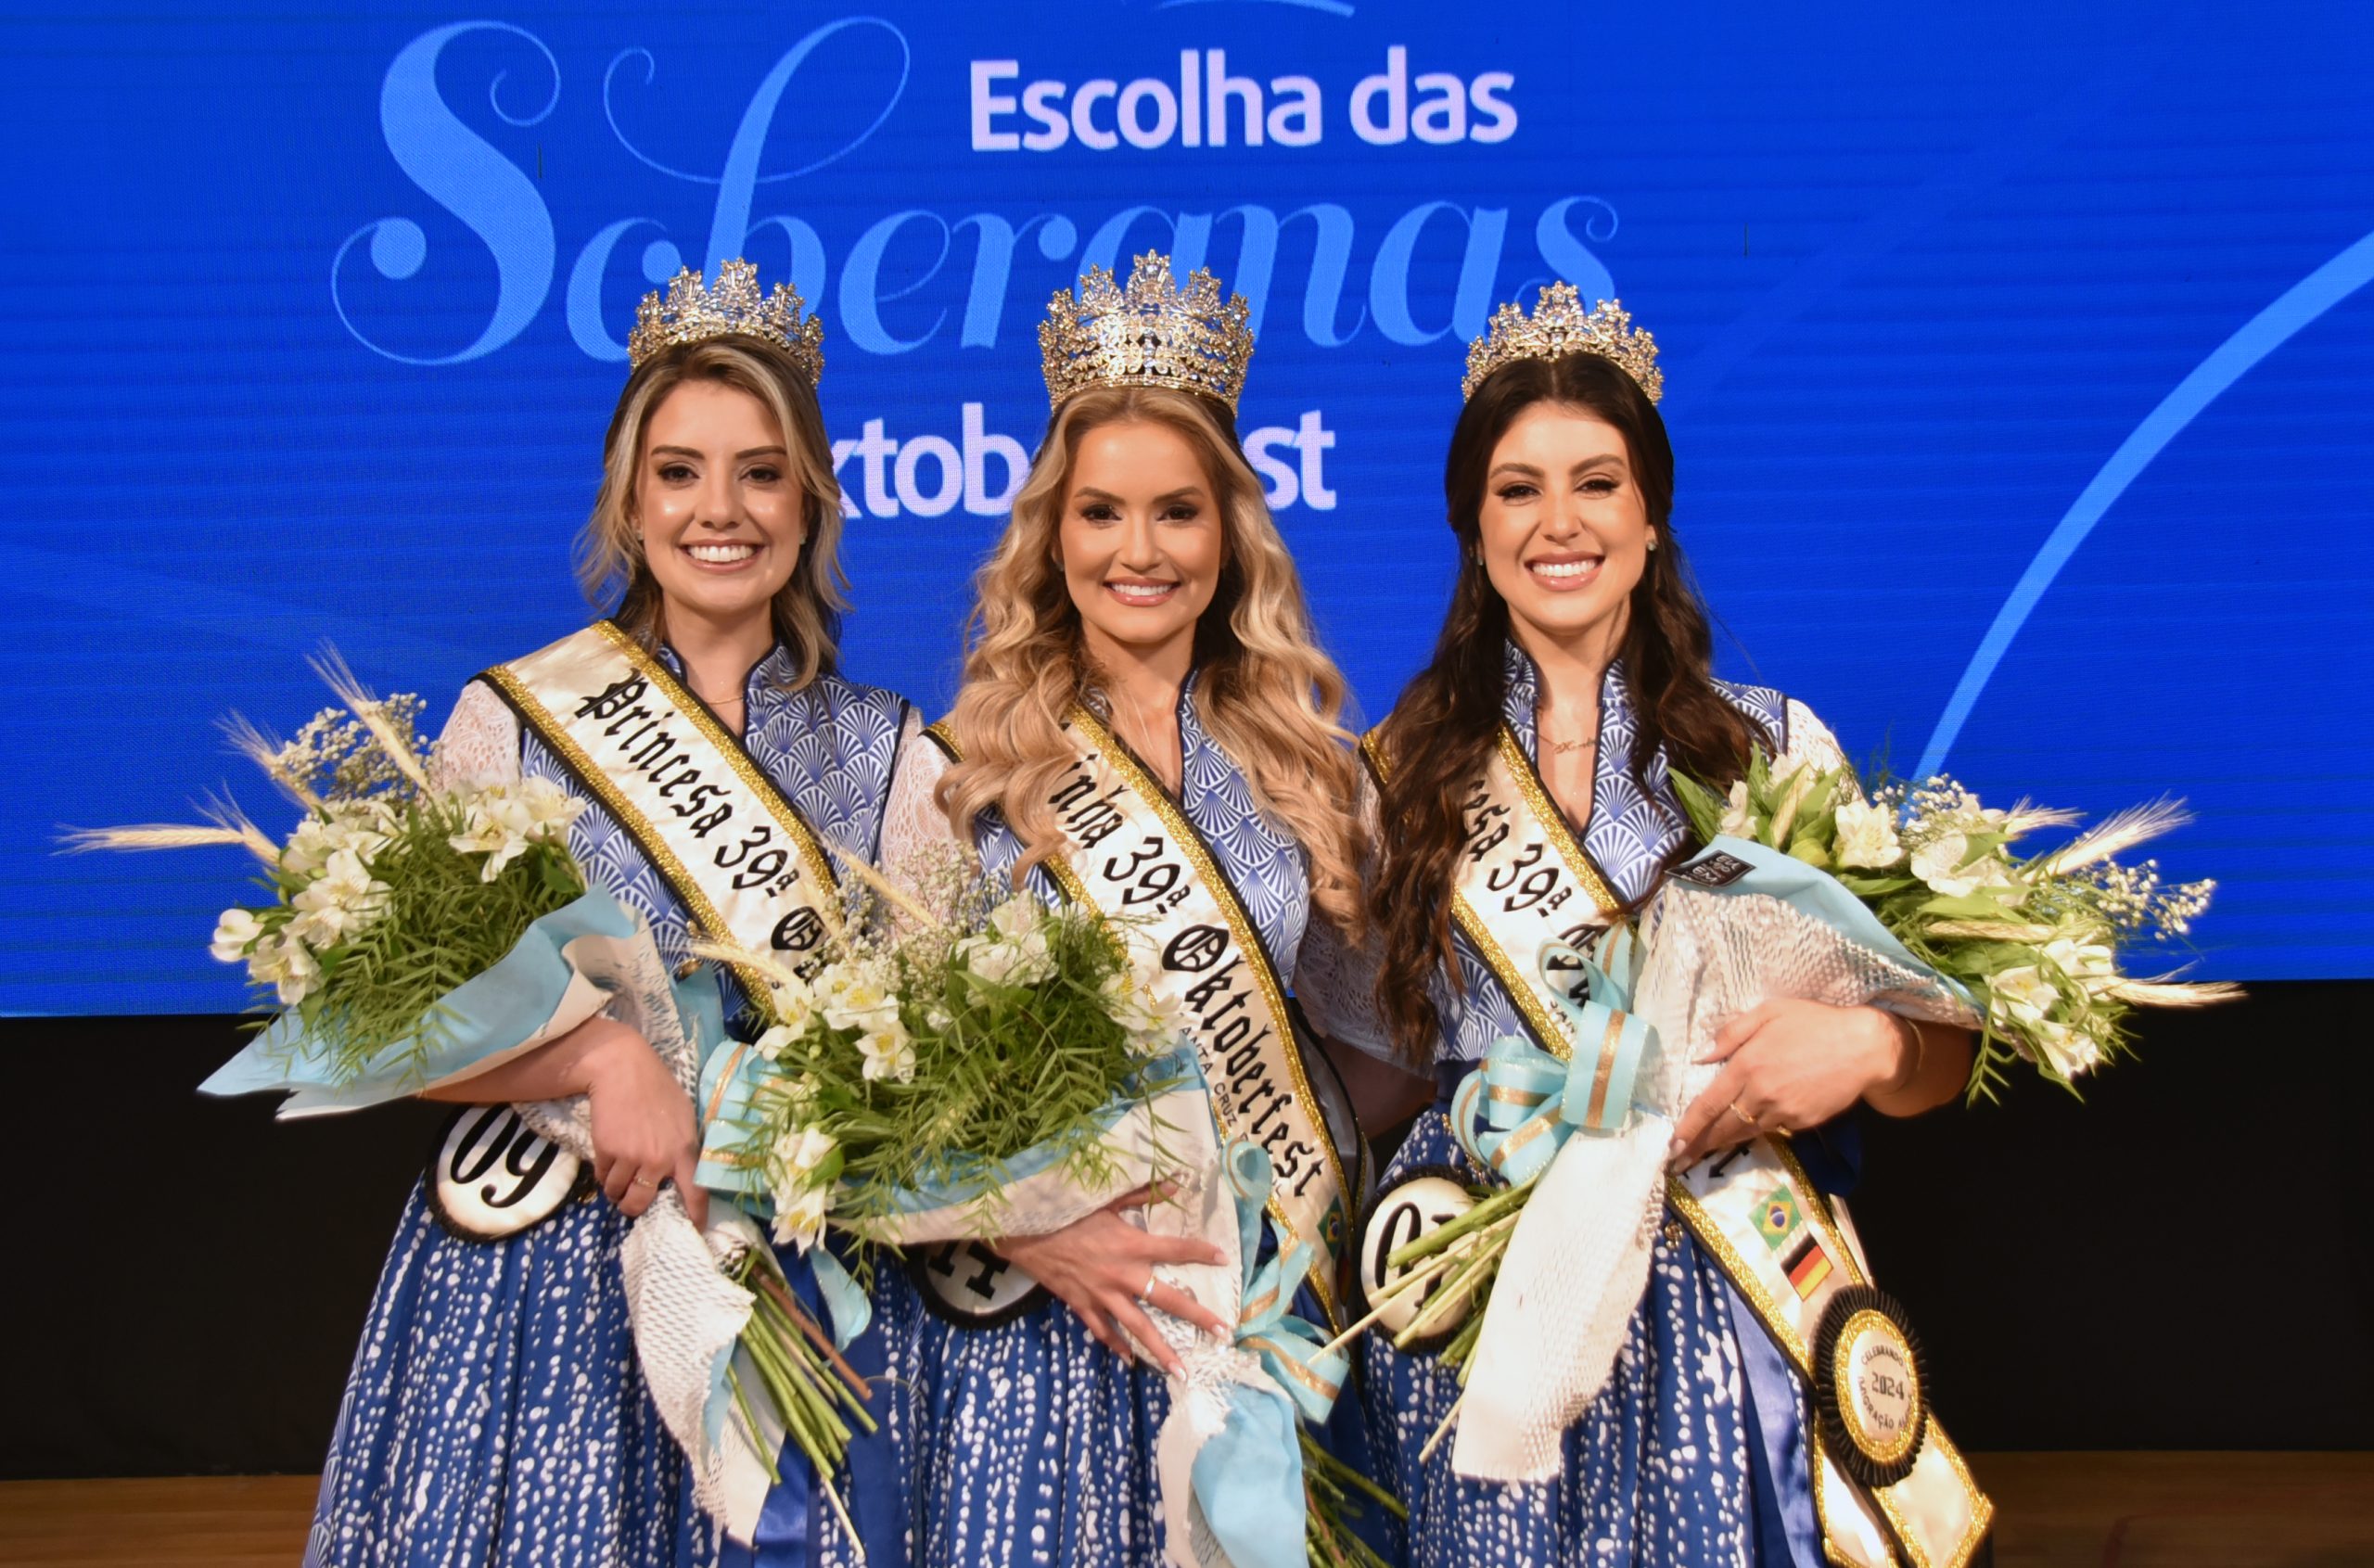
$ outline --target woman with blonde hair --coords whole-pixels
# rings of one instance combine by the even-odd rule
[[[1357,786],[1339,672],[1314,643],[1296,572],[1233,434],[1234,405],[1252,345],[1244,306],[1201,272],[1175,289],[1166,257],[1139,257],[1125,291],[1099,268],[1056,298],[1041,338],[1053,418],[1002,539],[979,574],[963,687],[951,716],[903,765],[894,787],[883,858],[895,871],[905,852],[949,838],[977,850],[985,872],[1049,900],[1086,900],[1129,930],[1141,984],[1180,986],[1181,1026],[1197,1045],[1220,1134],[1261,1143],[1270,1154],[1276,1224],[1331,1258],[1358,1192],[1359,1138],[1338,1079],[1297,1030],[1286,992],[1299,955],[1358,925],[1361,839],[1341,807]],[[1155,1564],[1184,1523],[1181,1498],[1158,1498],[1155,1442],[1197,1329],[1229,1345],[1232,1329],[1165,1270],[1218,1261],[1203,1242],[1148,1234],[1143,1210],[1165,1194],[1139,1191],[1061,1231],[925,1252],[912,1271],[929,1318],[904,1331],[913,1408],[914,1558],[928,1564]],[[1332,1311],[1334,1266],[1322,1260],[1312,1287]]]
[[[645,923],[700,1021],[684,1031],[712,1052],[744,1026],[738,981],[716,967],[705,982],[688,961],[697,937],[772,949],[796,965],[837,897],[833,854],[872,859],[897,754],[921,726],[904,699],[836,674],[841,507],[814,388],[822,370],[821,328],[783,285],[762,297],[751,266],[725,262],[712,289],[692,270],[644,301],[579,563],[587,596],[613,615],[466,685],[435,755],[445,780],[550,782],[582,802],[568,841],[585,872]],[[707,1205],[694,1175],[701,1139],[691,1076],[629,1024],[600,1014],[546,1044],[422,1086],[427,1098],[462,1103],[452,1130],[401,1219],[339,1412],[306,1559],[310,1564],[537,1563],[646,1568],[735,1556],[693,1500],[683,1457],[647,1390],[630,1328],[620,1255],[629,1226],[670,1186],[698,1224]],[[796,1542],[815,1561],[806,1467],[791,1466],[756,1528],[759,1549]],[[555,1114],[589,1128],[593,1158],[572,1184],[575,1158],[537,1132]]]

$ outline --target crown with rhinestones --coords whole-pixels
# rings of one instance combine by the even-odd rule
[[[1183,288],[1174,287],[1169,257],[1153,250],[1136,257],[1125,289],[1106,268],[1091,267],[1081,277],[1078,296],[1067,290],[1056,291],[1039,331],[1051,407],[1059,407],[1075,393],[1097,387],[1166,387],[1208,396],[1234,413],[1254,346],[1247,303],[1240,295],[1222,302],[1219,282],[1206,269],[1193,271]]]
[[[1604,299],[1585,312],[1576,287],[1559,281],[1542,287],[1535,311],[1528,318],[1514,302],[1502,304],[1490,320],[1487,333],[1471,343],[1461,396],[1468,399],[1489,375],[1505,364],[1526,359],[1552,359],[1571,353],[1589,353],[1607,359],[1625,371],[1654,404],[1662,397],[1663,382],[1653,338],[1648,331],[1630,328],[1631,316],[1615,300]]]
[[[665,349],[737,335],[759,338],[786,351],[812,388],[820,381],[823,367],[822,325],[797,290],[779,281],[769,294],[761,291],[755,264],[736,258],[721,263],[714,288],[705,286],[701,272],[688,266],[675,274],[664,295],[657,290],[644,296],[627,348],[631,367],[639,367],[650,357]]]

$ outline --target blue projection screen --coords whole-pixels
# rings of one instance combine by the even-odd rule
[[[2342,5],[1385,5],[1374,0],[1115,0],[1007,6],[871,0],[731,7],[550,5],[74,8],[11,23],[0,108],[10,163],[0,278],[9,325],[0,595],[16,654],[0,865],[0,1010],[78,1013],[233,1010],[243,986],[202,951],[214,911],[248,891],[234,854],[61,859],[58,826],[170,819],[221,786],[287,825],[214,728],[230,708],[286,732],[325,701],[304,658],[327,640],[379,689],[421,692],[437,720],[466,677],[582,622],[568,570],[638,296],[680,267],[743,253],[820,304],[829,336],[823,397],[849,504],[848,670],[942,708],[969,580],[1045,420],[1034,330],[1052,290],[1149,246],[1211,267],[1250,298],[1259,334],[1242,423],[1332,646],[1373,719],[1426,652],[1449,576],[1439,480],[1464,346],[1492,306],[1558,276],[1622,300],[1662,343],[1679,476],[1677,522],[1725,629],[1724,667],[1808,700],[1857,754],[1949,769],[1984,792],[2101,811],[2166,793],[2189,797],[2202,820],[2163,846],[2167,871],[2225,883],[2199,937],[2205,974],[2246,977],[2374,975],[2374,620],[2367,492],[2374,431],[2374,19]]]

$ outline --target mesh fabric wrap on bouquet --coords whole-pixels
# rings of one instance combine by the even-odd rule
[[[1969,1022],[1964,1003],[1933,975],[1872,950],[1776,897],[1724,891],[1670,880],[1641,922],[1643,955],[1634,1010],[1655,1032],[1635,1086],[1636,1113],[1617,1133],[1570,1137],[1539,1179],[1501,1262],[1475,1355],[1453,1448],[1453,1467],[1461,1475],[1508,1482],[1549,1479],[1560,1472],[1563,1435],[1602,1389],[1647,1286],[1653,1232],[1662,1217],[1668,1146],[1679,1114],[1719,1071],[1719,1064],[1697,1064],[1722,1020],[1768,1000],[1795,997],[1845,1007],[1878,1002],[1911,1016]]]

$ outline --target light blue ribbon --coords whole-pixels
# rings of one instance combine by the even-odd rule
[[[402,1098],[522,1044],[553,1016],[574,974],[564,949],[581,936],[629,938],[636,933],[633,917],[606,891],[596,886],[560,909],[533,922],[501,961],[440,999],[439,1026],[423,1035],[415,1049],[393,1049],[356,1072],[333,1062],[334,1040],[309,1026],[297,1009],[286,1011],[199,1087],[204,1093],[225,1096],[274,1090],[293,1091],[285,1114],[351,1110]]]
[[[1545,944],[1539,961],[1551,998],[1564,1014],[1576,1046],[1571,1059],[1563,1062],[1530,1040],[1505,1036],[1493,1042],[1481,1064],[1459,1082],[1449,1117],[1454,1135],[1471,1157],[1514,1186],[1532,1179],[1546,1168],[1570,1133],[1619,1131],[1628,1119],[1635,1078],[1655,1034],[1629,1012],[1641,956],[1627,926],[1612,930],[1601,950],[1603,967],[1561,943]],[[1834,929],[1839,935],[1968,1002],[1968,993],[1909,953],[1858,898],[1829,873],[1772,848],[1721,835],[1670,875],[1705,893],[1770,897]],[[1588,977],[1588,1001],[1576,1003],[1569,993],[1570,977],[1578,971]]]
[[[1313,1251],[1300,1241],[1282,1248],[1267,1261],[1256,1263],[1273,1176],[1269,1154],[1260,1145],[1241,1139],[1223,1150],[1222,1167],[1237,1204],[1244,1305],[1233,1337],[1236,1347],[1257,1357],[1268,1376],[1268,1388],[1231,1382],[1222,1391],[1230,1407],[1221,1430],[1207,1440],[1191,1462],[1191,1485],[1196,1506],[1233,1568],[1306,1568],[1306,1498],[1297,1420],[1323,1422],[1349,1370],[1347,1353],[1325,1351],[1325,1338],[1315,1325],[1291,1312],[1292,1303],[1313,1261]]]
[[[1577,1130],[1598,1135],[1619,1131],[1629,1122],[1638,1071],[1655,1036],[1648,1025],[1629,1011],[1639,956],[1628,927],[1617,927],[1604,939],[1600,962],[1562,943],[1546,944],[1538,957],[1546,989],[1564,1017],[1575,1049],[1564,1062],[1533,1041],[1511,1036],[1494,1040],[1482,1064],[1464,1078],[1454,1094],[1450,1119],[1454,1135],[1472,1158],[1514,1186],[1530,1181],[1546,1168],[1566,1138]],[[1577,1003],[1569,992],[1577,973],[1588,980],[1588,1000]]]
[[[1727,895],[1753,895],[1773,898],[1832,928],[1836,933],[1886,960],[1933,982],[1965,1003],[1970,1000],[1966,990],[1914,956],[1885,927],[1867,905],[1829,873],[1769,847],[1728,835],[1718,835],[1700,853],[1670,874],[1704,890]],[[1741,871],[1727,862],[1725,857],[1746,867]]]

